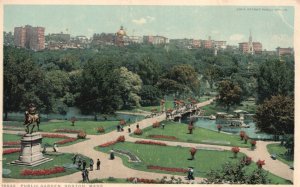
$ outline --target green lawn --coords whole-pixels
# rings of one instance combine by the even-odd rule
[[[242,105],[238,105],[230,107],[229,113],[233,114],[233,111],[238,109],[239,110],[244,110],[250,113],[255,113],[257,105],[256,106],[255,101],[244,101],[240,104]],[[224,106],[216,105],[216,102],[213,102],[212,104],[202,107],[203,110],[205,110],[205,116],[214,115],[218,112],[227,112],[226,108]]]
[[[12,134],[3,134],[3,142],[15,141],[19,141],[21,140],[21,136],[16,135]],[[42,140],[42,144],[45,144],[52,145],[56,142],[63,140],[65,139],[62,138],[43,138]],[[77,139],[76,141],[67,143],[66,144],[58,145],[58,147],[67,146],[80,142],[86,140],[84,139]]]
[[[285,154],[287,150],[284,146],[282,146],[279,144],[268,144],[267,147],[268,151],[270,154],[274,154],[274,152],[277,156],[277,159],[283,162],[288,165],[293,165],[294,163],[294,162],[293,158],[290,158],[287,156]]]
[[[248,144],[244,144],[244,141],[241,141],[239,136],[238,135],[234,135],[222,133],[218,133],[218,132],[198,127],[197,127],[193,130],[193,134],[188,134],[188,125],[186,124],[174,122],[166,121],[162,121],[165,125],[165,129],[159,128],[152,128],[152,126],[149,127],[145,129],[143,129],[143,134],[140,136],[136,136],[138,135],[131,134],[131,136],[144,138],[148,138],[149,139],[148,135],[157,135],[174,136],[178,139],[175,141],[186,142],[200,143],[207,144],[213,144],[230,146],[249,147],[250,147],[250,143],[248,141]],[[226,143],[231,143],[229,144]]]
[[[53,160],[51,161],[35,167],[21,166],[13,165],[9,165],[9,163],[13,161],[18,159],[19,155],[19,153],[12,153],[14,154],[3,155],[3,168],[11,170],[11,173],[7,176],[4,177],[9,178],[28,178],[32,179],[49,178],[57,177],[71,174],[75,172],[80,171],[79,170],[75,168],[69,169],[66,168],[66,172],[49,175],[43,176],[24,176],[20,175],[20,172],[24,169],[35,169],[33,170],[42,169],[47,169],[52,168],[56,166],[61,166],[61,167],[65,164],[72,164],[72,159],[74,155],[70,154],[64,153],[60,155],[44,155],[48,158],[52,158]],[[81,157],[88,161],[90,159],[81,155]]]
[[[129,151],[140,158],[142,162],[138,163],[128,162],[128,157],[121,155],[117,155],[122,158],[123,164],[130,168],[151,172],[166,173],[170,174],[183,175],[187,175],[184,173],[168,172],[156,170],[151,170],[147,169],[147,165],[151,165],[164,167],[181,168],[187,168],[191,166],[194,167],[194,172],[195,176],[200,177],[206,177],[207,172],[212,169],[218,169],[226,162],[238,162],[245,155],[241,153],[238,154],[238,158],[233,158],[233,153],[230,151],[221,151],[199,150],[197,152],[194,160],[189,160],[190,157],[189,148],[181,147],[164,146],[148,145],[137,144],[127,142],[123,143],[118,143],[110,147],[103,148],[97,147],[95,148],[96,150],[108,153],[111,149],[111,148],[125,150]],[[273,183],[277,183],[284,184],[288,182],[274,175],[269,176]],[[252,170],[258,167],[253,163],[246,169]]]
[[[58,122],[42,122],[40,125],[40,130],[43,132],[55,132],[55,130],[60,129],[65,129],[80,130],[84,131],[88,134],[90,134],[94,135],[98,134],[97,129],[98,127],[102,127],[105,129],[105,133],[112,132],[110,131],[116,130],[116,128],[119,123],[119,121],[76,121],[74,126],[73,127],[70,121],[60,121]],[[23,128],[23,123],[21,122],[6,122],[5,125]],[[135,121],[133,120],[129,123],[134,123]]]

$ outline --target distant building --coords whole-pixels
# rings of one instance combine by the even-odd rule
[[[202,40],[201,43],[201,47],[209,49],[211,49],[215,46],[213,46],[213,40],[212,42],[210,35],[208,40]]]
[[[193,46],[192,44],[193,48],[200,48],[201,46],[201,40],[197,40],[193,39]]]
[[[92,42],[90,42],[94,45],[114,45],[115,38],[115,34],[113,33],[103,33],[99,34],[94,34],[92,38]]]
[[[214,47],[218,49],[224,49],[222,50],[226,49],[226,41],[213,41]]]
[[[147,44],[159,45],[163,44],[167,44],[169,43],[169,39],[163,36],[143,36],[143,42]]]
[[[37,51],[39,50],[43,50],[45,47],[45,28],[43,27],[33,27],[29,25],[24,26],[26,27],[15,27],[14,30],[14,40],[15,46],[23,48],[25,48]]]
[[[48,41],[55,42],[67,43],[70,42],[70,34],[66,34],[61,32],[62,33],[54,33],[50,34],[46,37]]]
[[[115,37],[115,44],[118,46],[124,46],[125,42],[125,36],[127,36],[127,35],[124,29],[123,30],[123,26],[121,26],[119,30],[116,32]]]
[[[143,37],[141,36],[128,36],[129,42],[129,43],[134,44],[139,44],[143,43]]]
[[[277,47],[276,50],[276,52],[278,56],[289,55],[293,54],[293,48],[283,48]]]
[[[250,32],[249,40],[250,41],[246,42],[239,43],[239,49],[242,53],[255,54],[261,54],[262,52],[262,44],[259,42],[253,42],[252,39],[252,35],[250,30]]]

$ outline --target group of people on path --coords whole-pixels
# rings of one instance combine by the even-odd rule
[[[77,165],[77,168],[82,171],[82,178],[83,182],[89,182],[89,172],[87,168],[87,164],[86,160],[81,158],[78,154],[75,154],[73,158],[72,158],[74,166],[75,165]],[[92,159],[90,159],[89,162],[90,171],[93,171],[94,167],[94,160]],[[99,158],[98,157],[96,164],[96,170],[100,170],[100,168],[101,162]]]

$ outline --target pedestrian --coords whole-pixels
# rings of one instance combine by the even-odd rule
[[[85,180],[85,182],[89,182],[89,171],[86,169],[84,169],[83,172],[84,177],[83,177]]]
[[[94,163],[93,159],[90,159],[90,171],[93,171],[93,167]]]
[[[54,152],[58,152],[58,148],[56,143],[54,143],[53,146],[53,150]]]
[[[97,164],[96,162],[97,166],[97,170],[100,170],[100,165],[101,163],[99,159],[97,159]]]
[[[114,152],[113,148],[110,152],[110,159],[113,160],[114,160]]]
[[[82,176],[82,181],[85,182],[86,182],[86,178],[85,171],[83,169],[81,174]]]
[[[73,164],[77,163],[76,162],[77,157],[78,155],[76,153],[72,159],[73,160]]]
[[[128,127],[128,133],[131,133],[131,129],[132,128]]]
[[[120,132],[120,125],[117,125],[117,132]]]
[[[83,160],[82,164],[83,166],[83,170],[87,169],[86,168],[86,164],[87,164],[85,160]]]
[[[136,128],[139,129],[139,123],[137,123]]]
[[[164,130],[165,125],[166,124],[162,123],[162,127]]]
[[[78,169],[81,169],[82,162],[81,158],[79,158],[78,165]]]

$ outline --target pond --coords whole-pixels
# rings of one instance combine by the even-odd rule
[[[235,134],[239,134],[241,130],[242,131],[245,131],[247,135],[251,138],[256,139],[266,140],[273,139],[273,135],[268,134],[264,133],[258,132],[253,121],[249,122],[244,124],[246,124],[250,126],[249,128],[244,128],[234,127],[236,128],[228,127],[223,127],[222,130],[224,132]],[[216,120],[202,119],[198,118],[195,124],[198,127],[200,127],[212,130],[217,131],[217,127]],[[184,120],[183,122],[188,124],[188,120]]]
[[[40,114],[41,120],[41,121],[56,120],[68,120],[72,117],[76,117],[78,121],[79,120],[83,121],[88,120],[86,121],[94,120],[94,115],[85,115],[81,114],[79,109],[74,107],[69,107],[69,109],[66,115],[56,114]],[[104,116],[105,117],[107,118],[105,119],[110,121],[124,119],[127,121],[139,121],[145,118],[141,115],[125,114],[121,114],[117,113],[114,115],[97,115],[97,121],[103,121],[105,120]],[[9,122],[10,121],[23,121],[24,119],[24,113],[18,112],[11,112],[13,113],[8,113]]]

